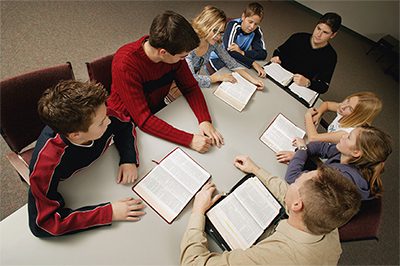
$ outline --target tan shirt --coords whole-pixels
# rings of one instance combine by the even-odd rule
[[[287,220],[281,220],[272,234],[257,243],[248,249],[244,250],[237,249],[229,252],[218,253],[210,252],[207,246],[207,239],[204,232],[205,220],[205,216],[198,214],[192,214],[188,226],[181,243],[181,265],[188,265],[275,265],[279,264],[284,265],[328,265],[337,264],[342,252],[337,229],[326,235],[313,235],[295,228],[287,223]],[[256,174],[259,179],[264,183],[284,206],[284,198],[288,185],[282,178],[272,176],[261,168]]]

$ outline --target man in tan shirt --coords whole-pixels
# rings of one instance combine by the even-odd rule
[[[266,265],[274,264],[293,265],[314,265],[337,264],[342,251],[337,228],[344,224],[356,214],[361,204],[360,196],[354,184],[340,174],[337,170],[324,166],[314,171],[303,173],[293,184],[289,185],[282,178],[273,176],[259,167],[247,156],[240,155],[235,158],[235,166],[244,172],[255,174],[285,207],[289,218],[280,221],[272,234],[261,240],[251,247],[245,250],[236,249],[229,252],[217,253],[208,251],[207,239],[204,232],[205,220],[205,212],[220,198],[220,194],[212,196],[216,188],[213,183],[207,183],[195,197],[192,213],[187,230],[183,237],[181,245],[181,265],[249,265],[253,264]]]

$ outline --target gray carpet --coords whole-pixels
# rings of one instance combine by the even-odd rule
[[[1,1],[1,79],[29,71],[71,61],[77,79],[84,80],[88,78],[84,62],[113,53],[123,44],[135,40],[147,32],[153,16],[166,9],[177,11],[190,19],[207,3],[213,4],[223,9],[229,17],[238,17],[247,2],[237,1],[222,2],[186,1],[176,2],[162,1],[132,2],[102,1],[68,2],[64,1],[52,2],[33,2]],[[394,151],[387,163],[383,179],[385,188],[383,220],[381,226],[379,242],[373,241],[361,241],[343,244],[343,254],[339,264],[346,265],[399,265],[399,141],[398,137],[399,127],[399,84],[391,76],[383,74],[383,70],[388,64],[387,60],[376,62],[377,54],[364,55],[371,45],[369,41],[347,30],[343,29],[332,42],[338,54],[338,62],[329,91],[323,95],[323,99],[339,101],[351,93],[362,90],[374,91],[382,98],[384,105],[382,113],[377,117],[375,125],[389,133],[393,138]],[[264,32],[269,54],[293,32],[304,31],[312,32],[318,16],[314,13],[291,2],[260,2],[265,6],[266,16],[261,25]],[[9,150],[2,137],[0,143],[1,154],[0,219],[4,218],[26,203],[27,186],[23,184],[4,157]]]

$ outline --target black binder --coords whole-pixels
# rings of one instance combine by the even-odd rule
[[[227,251],[231,251],[231,248],[219,233],[207,216],[206,215],[205,231],[216,243],[222,250]],[[280,203],[281,207],[279,213],[276,217],[268,227],[263,230],[265,230],[271,226],[273,226],[277,224],[281,219],[283,219],[287,218],[287,216],[284,208]],[[256,175],[252,174],[247,174],[235,184],[232,188],[227,194],[229,194],[232,192],[248,179],[253,177]],[[218,204],[220,202],[224,200],[224,198],[228,195],[223,195],[210,209],[214,206]],[[265,188],[268,190],[267,186]],[[274,197],[276,199],[274,195],[271,193]]]

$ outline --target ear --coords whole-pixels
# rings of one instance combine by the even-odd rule
[[[337,32],[336,32],[332,34],[330,38],[331,39],[333,39],[337,34]]]
[[[245,18],[245,13],[242,13],[241,19],[243,20],[241,21],[245,20],[246,16]]]
[[[159,48],[161,49],[158,49],[158,53],[163,56],[168,52],[163,48]]]
[[[80,132],[74,132],[66,134],[66,137],[76,143],[78,139],[79,140],[81,137],[81,136]]]
[[[361,157],[362,153],[362,151],[358,149],[355,149],[352,151],[351,152],[352,157],[357,158]]]
[[[295,200],[291,205],[291,207],[290,205],[292,211],[297,212],[301,212],[303,208],[303,206],[304,206],[302,201],[301,198],[299,198]]]

